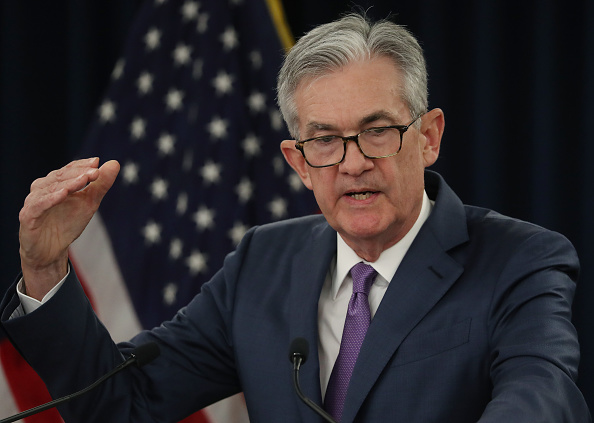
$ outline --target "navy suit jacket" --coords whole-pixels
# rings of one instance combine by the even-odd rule
[[[426,172],[426,190],[436,205],[398,268],[371,323],[353,373],[342,422],[462,423],[469,422],[591,422],[591,418],[583,397],[575,385],[580,352],[575,329],[571,322],[571,307],[579,265],[573,246],[562,235],[487,210],[463,205],[437,173]],[[44,379],[54,396],[64,395],[85,386],[122,361],[132,346],[153,340],[160,344],[162,355],[146,367],[121,374],[96,391],[60,409],[67,422],[173,422],[206,405],[243,390],[252,422],[318,422],[322,421],[294,395],[288,349],[294,337],[306,337],[312,350],[301,371],[301,385],[306,394],[321,404],[319,376],[317,316],[320,291],[336,249],[336,233],[321,216],[309,216],[250,229],[236,251],[227,257],[223,267],[192,301],[170,321],[117,347],[94,315],[73,272],[56,295],[38,310],[22,318],[8,319],[19,301],[12,287],[0,307],[2,323],[11,340]]]

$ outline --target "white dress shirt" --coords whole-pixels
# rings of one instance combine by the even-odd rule
[[[378,273],[368,297],[372,319],[382,300],[387,288],[403,258],[424,223],[427,219],[432,209],[432,203],[425,192],[420,214],[410,231],[395,245],[382,252],[377,261],[370,263],[360,258],[344,241],[337,233],[337,255],[330,267],[321,292],[318,307],[318,328],[319,334],[318,349],[320,365],[320,379],[322,398],[324,398],[327,387],[334,364],[338,355],[348,306],[352,293],[353,282],[349,270],[360,261],[372,266]]]
[[[70,271],[70,266],[68,266],[68,271],[66,276],[43,297],[41,301],[31,297],[23,293],[23,279],[20,280],[17,285],[17,294],[21,302],[20,306],[16,308],[10,318],[20,317],[26,314],[30,313],[38,308],[52,297],[55,296],[54,295],[64,283]]]
[[[318,324],[319,336],[318,349],[320,364],[320,380],[323,398],[324,398],[331,372],[338,354],[349,301],[352,294],[352,278],[349,270],[357,263],[362,261],[372,266],[378,273],[369,295],[370,310],[372,318],[377,310],[388,286],[403,258],[431,211],[433,203],[424,192],[421,211],[417,220],[411,229],[398,243],[381,253],[377,261],[370,263],[363,260],[345,243],[341,236],[337,234],[337,254],[330,266],[320,296],[318,307]],[[66,279],[65,277],[60,283],[47,293],[41,301],[28,296],[22,292],[22,279],[17,286],[17,292],[22,304],[12,313],[11,318],[22,316],[35,310],[52,297],[59,289]]]

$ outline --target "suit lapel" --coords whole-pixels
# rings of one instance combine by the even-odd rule
[[[466,241],[468,237],[463,205],[441,178],[430,175],[426,180],[429,196],[431,191],[437,193],[436,204],[431,215],[419,233],[403,260],[390,284],[369,328],[352,375],[350,386],[355,387],[348,391],[344,409],[342,423],[352,422],[368,394],[384,369],[410,331],[414,328],[445,294],[463,272],[463,267],[448,255],[447,250]]]
[[[422,243],[423,256],[419,259],[408,254],[392,280],[379,308],[370,325],[351,378],[351,386],[356,388],[348,390],[342,422],[349,422],[353,420],[362,404],[385,367],[408,334],[435,305],[462,273],[462,267],[456,263],[433,242],[427,241]],[[435,251],[430,256],[426,256],[428,248]]]
[[[320,294],[330,263],[336,252],[336,233],[325,221],[313,228],[311,236],[302,249],[294,255],[292,267],[290,287],[291,320],[290,325],[290,340],[300,337],[305,338],[309,344],[309,355],[306,363],[301,367],[300,376],[300,383],[305,395],[321,406],[322,402],[319,375],[318,336],[318,303]],[[313,412],[295,396],[295,401],[300,402],[299,407],[303,421],[311,422],[314,415]]]

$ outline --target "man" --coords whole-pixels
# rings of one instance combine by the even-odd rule
[[[133,346],[156,340],[163,354],[151,365],[120,375],[95,392],[60,409],[66,421],[105,422],[173,422],[219,399],[243,390],[252,422],[312,422],[321,419],[294,395],[287,352],[291,339],[304,336],[315,348],[301,372],[303,390],[340,422],[591,422],[585,401],[575,384],[580,351],[570,314],[579,264],[573,247],[562,235],[482,209],[463,205],[439,175],[424,169],[437,160],[445,119],[441,109],[427,110],[427,80],[424,59],[417,41],[403,28],[388,22],[371,23],[354,14],[311,31],[300,40],[287,56],[278,81],[279,105],[294,139],[280,144],[284,156],[316,198],[323,214],[253,228],[199,295],[169,322],[135,337],[130,343],[116,346],[92,312],[72,269],[68,267],[67,248],[84,228],[118,174],[119,164],[92,159],[77,161],[34,182],[21,214],[21,253],[23,277],[8,293],[1,307],[2,324],[10,338],[47,383],[55,397],[83,387],[123,360]]]

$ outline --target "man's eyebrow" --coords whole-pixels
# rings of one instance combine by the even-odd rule
[[[309,122],[306,126],[306,132],[304,135],[308,137],[312,134],[318,131],[328,131],[337,130],[337,129],[334,125],[317,122],[313,121],[314,122]]]
[[[381,111],[374,112],[362,118],[359,122],[360,126],[362,127],[369,124],[376,122],[380,120],[387,120],[394,123],[398,120],[392,113],[386,111],[380,110]]]
[[[380,120],[386,120],[394,124],[399,120],[392,113],[383,110],[379,110],[368,115],[359,120],[359,126],[362,128],[367,125],[376,122]],[[331,131],[338,132],[338,129],[335,125],[313,121],[307,124],[305,133],[303,138],[309,138],[313,134],[319,131]]]

